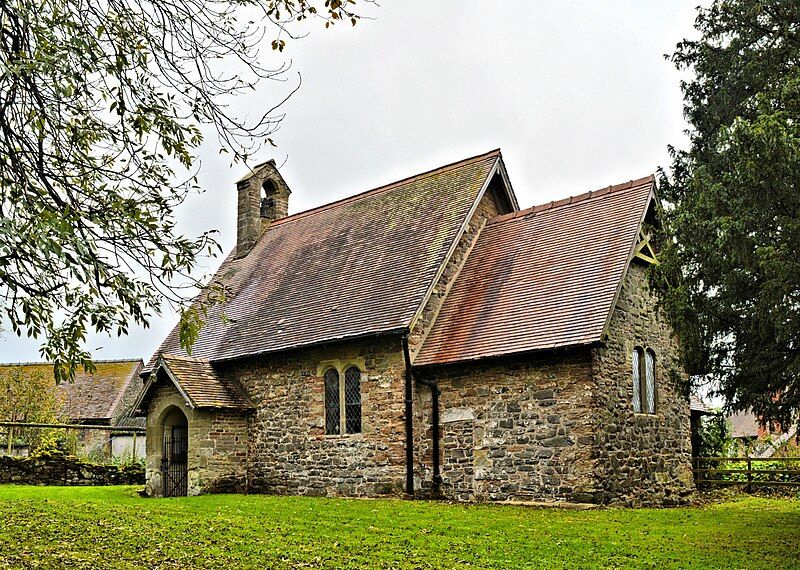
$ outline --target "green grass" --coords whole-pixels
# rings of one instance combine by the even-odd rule
[[[0,486],[0,567],[83,568],[301,568],[305,567],[350,568],[588,568],[800,568],[798,549],[800,542],[800,499],[737,498],[726,502],[691,508],[577,511],[504,506],[459,505],[430,502],[255,496],[215,495],[184,499],[141,499],[133,487],[88,488]]]

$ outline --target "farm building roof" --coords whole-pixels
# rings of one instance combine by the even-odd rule
[[[96,370],[92,373],[86,373],[81,368],[77,371],[73,382],[63,382],[57,386],[53,380],[54,389],[57,393],[61,413],[73,422],[80,423],[110,423],[126,414],[130,403],[130,394],[138,392],[141,385],[139,374],[143,366],[142,359],[127,359],[123,360],[94,360]],[[19,368],[27,375],[39,373],[54,379],[53,363],[46,363],[29,362],[0,364],[0,374],[8,373],[12,368]]]

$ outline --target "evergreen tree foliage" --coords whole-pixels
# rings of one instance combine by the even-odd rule
[[[695,26],[701,38],[681,41],[671,58],[678,68],[692,73],[693,78],[682,84],[692,146],[686,151],[671,150],[674,161],[668,173],[662,173],[661,186],[664,225],[660,253],[661,265],[653,274],[655,285],[663,289],[664,308],[678,335],[688,372],[703,380],[716,383],[732,410],[751,409],[765,421],[796,422],[800,404],[800,213],[800,3],[793,0],[714,0],[709,8],[699,10]]]

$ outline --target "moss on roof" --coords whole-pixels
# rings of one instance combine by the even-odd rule
[[[87,373],[80,369],[76,374],[73,382],[56,385],[52,363],[42,362],[38,363],[30,362],[0,364],[0,375],[14,368],[21,368],[25,376],[40,373],[53,378],[53,389],[57,391],[62,408],[61,412],[72,420],[110,420],[122,411],[115,409],[133,380],[138,383],[138,374],[143,364],[140,359],[130,360],[99,360],[94,362],[96,369],[93,373]]]

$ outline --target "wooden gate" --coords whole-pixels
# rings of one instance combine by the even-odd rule
[[[162,463],[161,467],[163,484],[163,497],[178,497],[187,495],[188,487],[188,433],[187,426],[172,426],[170,431],[165,431],[164,437]]]
[[[800,488],[800,457],[778,457],[766,458],[744,457],[693,457],[693,468],[696,485],[700,490],[718,486],[742,486],[748,492],[757,489],[765,489],[787,487]]]

